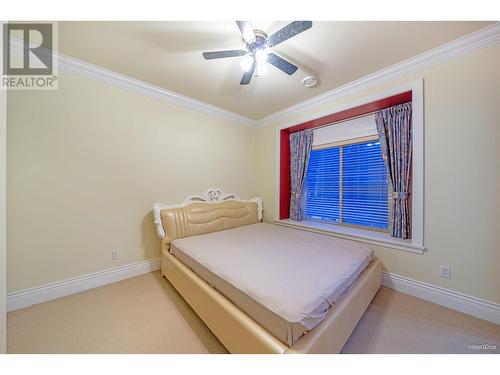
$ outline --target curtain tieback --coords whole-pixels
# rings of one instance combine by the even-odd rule
[[[294,198],[299,199],[301,197],[301,193],[299,192],[293,191],[292,189],[291,194]]]
[[[410,194],[409,192],[392,192],[392,198],[395,199],[400,199],[400,200],[404,199],[408,199]]]

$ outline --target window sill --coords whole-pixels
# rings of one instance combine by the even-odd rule
[[[386,247],[403,251],[421,254],[425,252],[425,247],[421,245],[413,243],[409,240],[395,239],[384,233],[361,229],[342,226],[312,221],[275,220],[276,224],[285,226],[334,236],[354,240],[379,246]]]

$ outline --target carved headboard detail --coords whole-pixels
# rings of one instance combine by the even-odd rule
[[[193,228],[196,228],[196,234],[207,233],[213,231],[224,229],[255,222],[260,222],[262,218],[263,207],[261,198],[257,197],[247,200],[241,200],[237,194],[225,194],[221,189],[213,188],[200,195],[193,195],[186,198],[181,204],[173,205],[167,205],[160,203],[154,203],[153,208],[154,222],[159,238],[164,239],[168,236],[172,240],[179,237],[193,235],[189,232],[194,232]],[[169,213],[169,221],[176,221],[175,224],[163,222],[162,212],[164,210]],[[167,233],[166,227],[170,224],[174,233]],[[210,222],[214,222],[218,220],[224,222],[209,226]],[[228,211],[235,214],[228,215]],[[208,228],[203,228],[204,224]],[[254,202],[256,206],[252,205]]]

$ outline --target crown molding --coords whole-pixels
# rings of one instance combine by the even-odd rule
[[[258,120],[258,127],[262,127],[292,115],[323,102],[336,99],[362,91],[372,87],[381,85],[399,78],[416,71],[422,70],[446,61],[468,54],[495,44],[500,41],[500,21],[496,23],[472,33],[450,42],[378,71],[339,87],[289,107]]]
[[[59,70],[105,83],[117,87],[122,88],[169,102],[207,113],[248,126],[255,127],[257,124],[256,120],[251,119],[233,112],[224,109],[160,87],[145,82],[80,60],[59,53],[58,59]]]
[[[56,65],[58,70],[67,73],[94,80],[113,86],[156,98],[171,103],[176,104],[210,114],[248,126],[257,126],[257,121],[230,111],[224,109],[175,92],[154,85],[143,81],[93,64],[55,51],[53,51],[57,61]],[[14,54],[20,56],[22,53],[22,41],[17,38],[11,38],[11,44]],[[52,51],[46,50],[42,53],[52,53]]]
[[[59,70],[145,95],[207,113],[251,127],[262,127],[292,115],[323,102],[336,99],[362,91],[371,87],[378,86],[406,75],[487,47],[500,42],[500,21],[487,27],[388,67],[289,107],[257,120],[252,119],[236,113],[151,84],[111,70],[56,52]],[[14,49],[19,53],[22,49],[21,42],[12,40]]]

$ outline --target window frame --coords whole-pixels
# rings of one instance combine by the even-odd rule
[[[388,209],[388,225],[386,229],[353,224],[345,223],[342,218],[343,186],[342,184],[343,180],[343,147],[373,141],[379,141],[379,137],[376,135],[369,135],[371,136],[366,136],[349,139],[338,142],[334,142],[313,146],[312,150],[317,150],[340,147],[340,161],[341,165],[339,169],[340,176],[339,189],[339,216],[340,222],[337,223],[319,219],[307,219],[307,221],[336,225],[384,233],[389,233],[390,229],[390,222],[391,218],[390,216],[391,202],[389,194],[390,194],[390,184],[388,183],[387,195]]]
[[[315,116],[299,124],[295,123],[286,123],[276,128],[276,157],[275,223],[360,241],[390,248],[422,254],[426,250],[424,242],[424,117],[423,79],[385,90],[359,100],[349,102],[336,108],[336,112],[332,114],[331,111],[320,116]],[[408,101],[403,99],[410,93],[412,104],[412,129],[413,133],[412,164],[412,189],[411,200],[412,238],[408,240],[393,238],[389,234],[381,233],[366,229],[351,228],[331,223],[322,223],[304,220],[297,223],[288,219],[289,204],[290,174],[289,167],[290,154],[289,147],[289,134],[296,131],[316,128],[338,122],[344,121],[368,114],[378,110]]]

